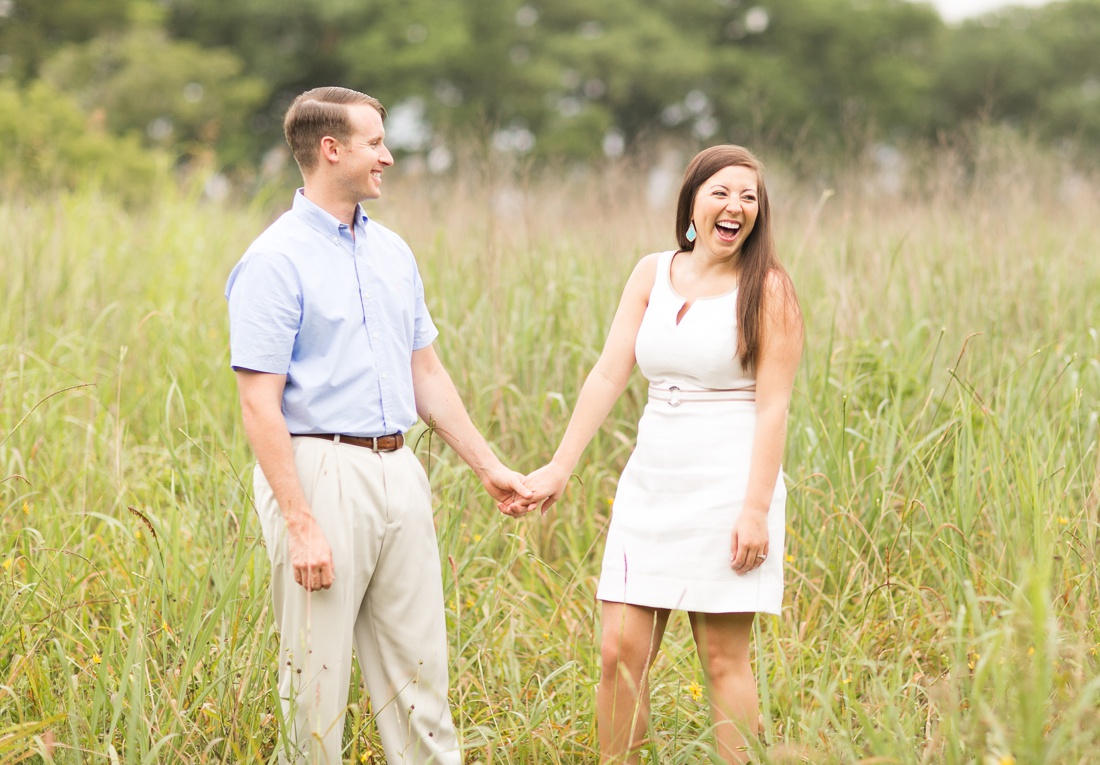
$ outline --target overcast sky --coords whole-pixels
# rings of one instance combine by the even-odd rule
[[[1012,5],[1022,5],[1037,6],[1045,4],[1048,0],[931,0],[933,5],[937,8],[944,19],[949,22],[956,21],[1001,7]]]

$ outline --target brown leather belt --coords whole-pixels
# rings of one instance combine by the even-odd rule
[[[405,442],[402,433],[373,437],[363,437],[335,434],[296,434],[305,437],[317,438],[335,442],[339,444],[343,443],[371,449],[376,452],[389,452],[396,451],[402,448]]]

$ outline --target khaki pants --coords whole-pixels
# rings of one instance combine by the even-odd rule
[[[409,448],[381,454],[362,447],[297,436],[292,439],[298,473],[315,518],[332,548],[336,581],[330,589],[310,593],[295,582],[288,555],[284,520],[266,479],[257,465],[254,484],[257,507],[271,563],[274,614],[280,638],[279,687],[286,733],[280,744],[280,763],[341,764],[341,743],[348,700],[353,646],[370,696],[371,707],[389,765],[458,765],[460,756],[447,698],[448,681],[447,644],[440,564],[427,480],[421,465]]]

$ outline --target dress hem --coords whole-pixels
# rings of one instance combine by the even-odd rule
[[[702,608],[690,608],[681,603],[672,606],[647,602],[638,602],[632,599],[623,599],[612,597],[602,597],[597,594],[596,600],[601,602],[616,603],[640,607],[674,611],[683,611],[689,613],[724,614],[729,613],[742,613],[765,614],[777,617],[781,615],[781,609],[775,609],[762,607],[754,608],[735,607],[725,608],[716,608],[712,605]]]

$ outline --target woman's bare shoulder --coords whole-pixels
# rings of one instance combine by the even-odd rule
[[[626,285],[626,291],[647,300],[655,282],[659,262],[663,253],[658,252],[646,255],[637,262]]]

